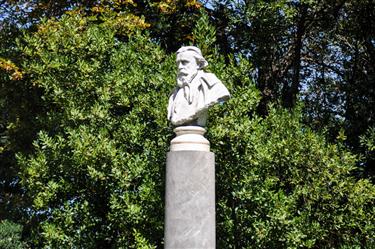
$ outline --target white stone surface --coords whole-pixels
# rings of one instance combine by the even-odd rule
[[[208,140],[203,136],[206,131],[204,128],[197,126],[181,126],[174,129],[175,134],[176,132],[176,136],[171,142],[170,152],[171,151],[210,151],[210,144]]]
[[[171,151],[167,155],[165,206],[165,212],[164,249],[214,249],[216,241],[215,216],[215,164],[214,153],[202,151]]]
[[[208,108],[217,103],[224,101],[230,97],[229,92],[222,82],[213,74],[204,72],[202,69],[208,65],[207,61],[203,57],[200,50],[197,47],[191,46],[180,48],[177,52],[177,56],[176,60],[178,73],[177,76],[177,86],[170,97],[168,107],[168,118],[174,126],[187,125],[192,125],[205,126],[207,118],[207,114]]]

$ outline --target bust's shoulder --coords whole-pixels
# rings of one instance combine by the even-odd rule
[[[215,74],[211,73],[209,73],[202,71],[200,75],[201,78],[204,82],[210,86],[212,86],[218,83],[222,83],[221,82],[217,77]]]

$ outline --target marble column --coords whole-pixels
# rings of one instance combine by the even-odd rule
[[[215,248],[215,164],[214,153],[209,151],[209,143],[203,136],[205,129],[200,127],[190,126],[180,127],[175,129],[177,136],[171,143],[171,151],[167,154],[165,212],[165,249],[192,249]]]

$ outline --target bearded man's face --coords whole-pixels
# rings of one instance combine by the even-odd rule
[[[186,51],[178,54],[176,60],[178,72],[177,78],[177,82],[180,87],[184,85],[189,84],[196,75],[198,73],[199,67],[196,60],[194,56],[194,52],[188,51]]]

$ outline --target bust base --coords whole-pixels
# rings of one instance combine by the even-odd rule
[[[205,151],[209,152],[210,150],[210,144],[208,140],[203,136],[206,131],[204,128],[197,126],[181,126],[174,129],[175,134],[176,132],[176,136],[171,142],[170,151]]]

